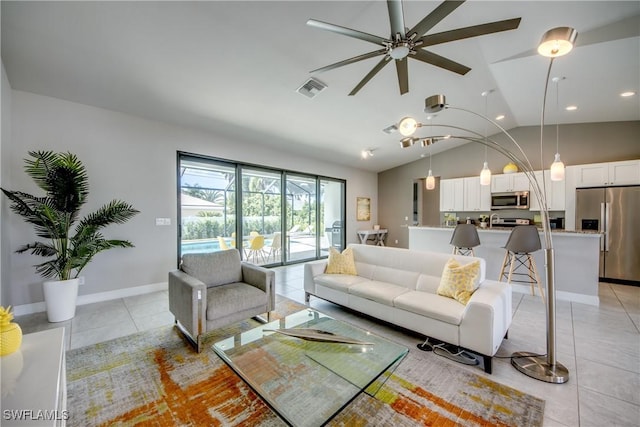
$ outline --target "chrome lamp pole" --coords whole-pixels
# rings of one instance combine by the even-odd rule
[[[452,137],[482,144],[501,153],[517,164],[527,177],[541,208],[544,240],[546,291],[547,354],[542,357],[534,353],[518,351],[512,354],[511,363],[519,371],[531,377],[545,382],[559,384],[567,382],[569,378],[568,369],[556,360],[556,306],[554,252],[549,220],[549,213],[545,191],[546,187],[543,174],[541,187],[535,175],[534,169],[525,152],[515,139],[500,125],[487,117],[472,111],[447,105],[445,95],[432,95],[425,100],[425,113],[434,114],[445,109],[458,110],[473,114],[493,124],[515,144],[519,154],[515,154],[495,141],[470,130],[455,126],[436,125],[463,130],[476,135],[475,137],[461,136]],[[559,27],[546,32],[538,48],[539,54],[551,58],[545,82],[540,128],[540,145],[541,161],[543,165],[543,137],[545,106],[550,73],[554,58],[568,53],[572,48],[578,33],[571,27]],[[424,139],[409,137],[421,124],[407,116],[397,125],[404,138],[400,143],[404,147],[412,145],[415,140]],[[446,137],[429,136],[431,143]]]

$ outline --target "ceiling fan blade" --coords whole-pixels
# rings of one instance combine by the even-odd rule
[[[357,85],[349,94],[349,96],[353,96],[377,74],[384,66],[388,64],[388,63],[391,58],[390,56],[386,55]]]
[[[406,34],[410,35],[415,32],[419,36],[423,35],[447,16],[464,3],[464,0],[445,0],[435,9],[423,19]]]
[[[458,63],[431,52],[420,49],[417,49],[415,54],[408,57],[410,57],[424,62],[459,74],[464,75],[472,69],[470,68]]]
[[[466,27],[444,32],[426,35],[419,39],[423,42],[420,46],[421,48],[434,45],[488,34],[515,29],[520,25],[521,17],[512,19]]]
[[[401,96],[409,91],[408,78],[408,62],[407,58],[400,60],[395,60],[398,80]]]
[[[330,65],[313,70],[309,73],[321,72],[326,71],[347,65],[367,59],[382,55],[386,53],[386,49],[383,49],[371,52],[341,61],[335,63]]]
[[[403,14],[403,6],[401,0],[387,0],[387,3],[389,15],[391,30],[392,38],[396,33],[400,33],[402,39],[405,37],[405,26]]]
[[[388,40],[378,36],[363,32],[316,20],[312,19],[307,20],[307,25],[324,30],[355,38],[361,40],[367,41],[379,45],[384,45]]]

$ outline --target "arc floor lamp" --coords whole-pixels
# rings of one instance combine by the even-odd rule
[[[568,369],[556,360],[556,302],[554,256],[553,244],[550,229],[548,204],[546,198],[546,185],[543,173],[542,186],[536,177],[531,162],[518,142],[500,125],[484,115],[465,109],[448,105],[444,95],[434,95],[426,98],[424,111],[431,115],[446,109],[458,110],[473,114],[493,124],[515,144],[516,152],[512,151],[492,139],[461,127],[438,124],[439,127],[447,127],[471,133],[476,136],[433,136],[416,138],[411,136],[422,124],[410,117],[403,118],[397,126],[404,137],[400,146],[407,147],[420,140],[429,140],[429,144],[447,138],[456,138],[482,144],[501,153],[515,163],[524,171],[541,208],[544,240],[546,291],[547,354],[542,356],[529,352],[516,352],[512,354],[511,363],[519,371],[533,378],[550,383],[566,383],[569,378]],[[576,29],[568,27],[558,27],[545,32],[538,48],[538,53],[551,59],[546,76],[542,106],[540,132],[540,148],[541,164],[544,164],[543,153],[543,138],[545,107],[550,73],[555,58],[567,54],[572,48],[577,37]]]

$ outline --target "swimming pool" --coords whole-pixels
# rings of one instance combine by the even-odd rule
[[[192,253],[202,253],[220,251],[220,246],[218,240],[204,240],[202,241],[198,241],[182,242],[181,247],[181,254]]]
[[[214,240],[206,240],[190,241],[182,242],[181,247],[181,254],[194,253],[203,253],[219,251],[221,250],[220,245],[218,239]],[[271,245],[273,239],[265,239],[265,248]],[[230,238],[226,238],[226,242],[229,247],[232,247],[232,242]],[[248,245],[248,242],[245,242],[245,245]]]

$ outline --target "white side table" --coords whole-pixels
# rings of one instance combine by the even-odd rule
[[[18,351],[9,355],[0,357],[0,366],[2,377],[0,424],[4,426],[64,426],[68,417],[66,409],[66,379],[64,333],[64,328],[57,328],[24,335],[21,347]]]

